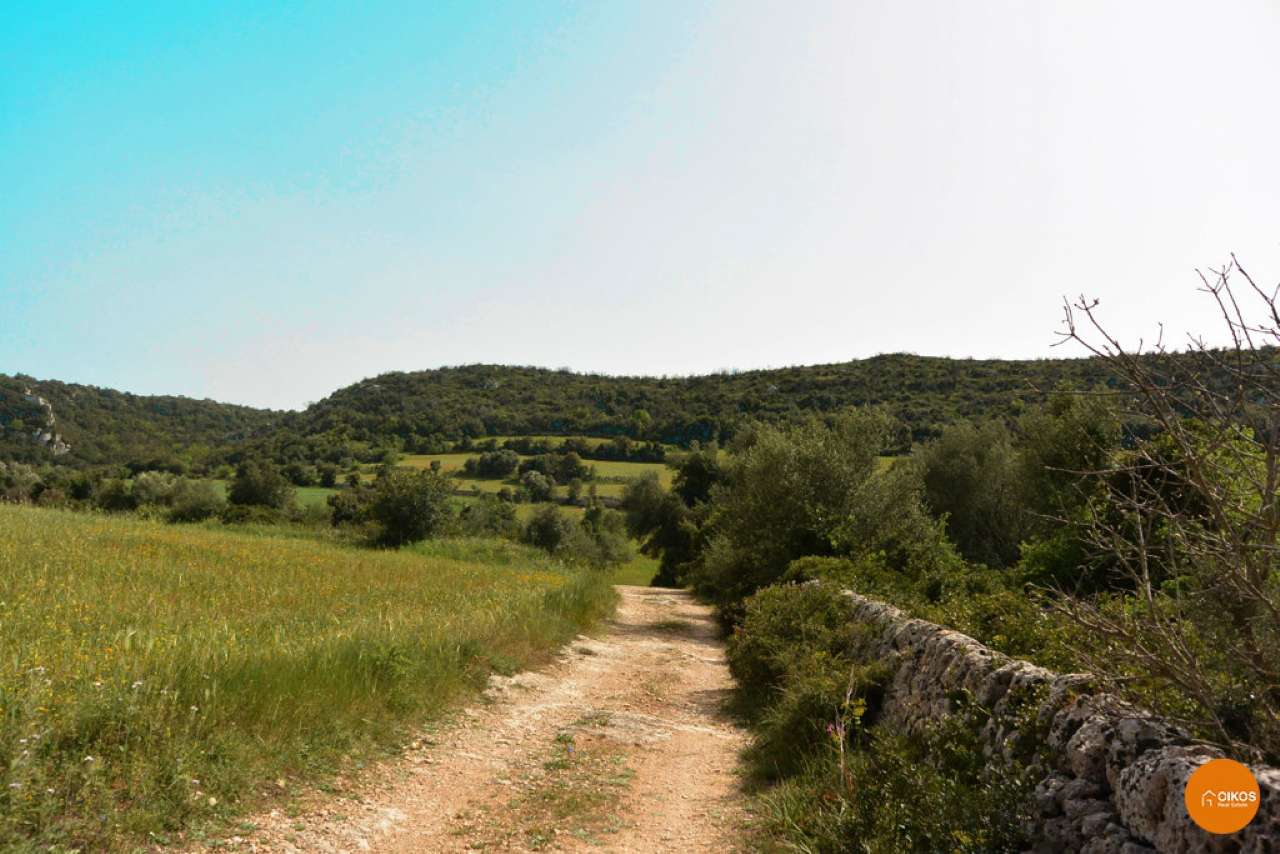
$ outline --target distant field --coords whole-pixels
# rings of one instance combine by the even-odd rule
[[[572,439],[586,443],[592,448],[610,444],[615,440],[612,438],[577,436],[532,435],[528,436],[507,436],[485,437],[477,441],[483,442],[492,439],[500,445],[505,441],[522,439],[526,438],[549,443],[560,443],[568,439]],[[678,446],[666,445],[667,449],[673,449]]]
[[[312,487],[295,487],[296,499],[301,506],[324,506],[329,496],[339,491],[333,488],[314,486]],[[225,496],[228,486],[227,482],[223,480],[213,480],[212,482]]]
[[[460,690],[477,683],[492,662],[517,665],[576,632],[610,602],[607,575],[567,570],[536,551],[501,541],[441,541],[398,552],[359,549],[300,536],[238,531],[0,505],[0,741],[0,848],[45,849],[51,844],[98,850],[165,843],[175,829],[229,817],[304,777],[322,776],[397,742],[407,724],[424,719]]]
[[[658,559],[642,555],[637,552],[631,561],[617,568],[614,572],[613,583],[624,585],[648,586],[658,570],[659,563]]]
[[[645,463],[585,460],[585,464],[594,467],[598,477],[612,479],[632,479],[641,477],[650,472],[655,472],[664,486],[670,486],[672,470],[663,463]],[[398,465],[416,469],[428,469],[433,461],[439,461],[442,473],[460,472],[468,458],[477,457],[480,452],[430,455],[404,455]],[[496,492],[505,487],[515,487],[515,480],[505,481],[494,479],[470,478],[458,476],[455,480],[460,488],[478,490],[484,492]],[[616,482],[598,482],[596,486],[598,494],[605,497],[621,497],[626,483]],[[365,474],[370,476],[375,469],[372,465],[366,469]],[[584,490],[591,484],[589,480],[584,486]],[[301,501],[301,489],[299,495]]]

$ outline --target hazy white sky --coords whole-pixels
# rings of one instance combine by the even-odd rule
[[[366,375],[472,362],[533,364],[617,373],[676,373],[836,361],[896,351],[959,356],[1079,355],[1052,345],[1063,294],[1095,293],[1114,327],[1134,339],[1162,320],[1173,330],[1213,328],[1193,271],[1235,253],[1266,282],[1280,278],[1280,2],[750,2],[462,5],[423,12],[417,3],[264,12],[251,3],[178,13],[92,4],[54,17],[0,13],[0,345],[0,371],[281,407],[302,405]]]

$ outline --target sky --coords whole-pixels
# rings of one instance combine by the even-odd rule
[[[651,0],[582,2],[144,3],[0,4],[0,372],[289,409],[377,373],[483,362],[650,376],[832,362],[891,352],[1006,358],[1081,355],[1079,348],[1054,347],[1063,297],[1089,293],[1122,339],[1215,328],[1195,273],[1237,255],[1263,283],[1280,283],[1280,3],[1276,0],[1061,2]]]

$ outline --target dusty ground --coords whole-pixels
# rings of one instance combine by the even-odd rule
[[[681,591],[622,586],[620,608],[598,638],[579,637],[546,669],[493,680],[484,702],[465,710],[455,722],[425,737],[402,758],[364,776],[355,790],[336,795],[313,795],[287,816],[279,811],[253,819],[254,830],[229,845],[241,851],[420,852],[483,850],[727,851],[734,848],[744,822],[736,759],[746,735],[720,711],[731,682],[709,610]]]

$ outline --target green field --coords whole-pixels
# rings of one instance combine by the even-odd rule
[[[484,677],[491,663],[507,668],[536,657],[601,614],[611,601],[607,574],[568,570],[539,552],[502,541],[445,540],[394,552],[356,548],[292,533],[286,536],[0,505],[0,710],[0,848],[61,844],[96,850],[175,840],[175,831],[208,826],[280,795],[297,780],[321,777],[395,745],[405,732]]]
[[[625,585],[648,586],[658,570],[659,563],[658,559],[642,555],[638,553],[629,562],[620,566],[613,573],[613,584]]]
[[[601,480],[595,483],[597,495],[609,498],[621,498],[626,486],[625,481],[641,477],[650,472],[656,473],[664,487],[670,487],[672,469],[662,463],[624,462],[585,460],[585,465],[595,468],[597,476]],[[501,480],[490,478],[476,478],[462,477],[460,473],[467,459],[478,456],[480,452],[462,452],[457,453],[426,455],[404,455],[397,465],[417,469],[427,469],[437,460],[443,473],[458,473],[454,479],[459,490],[495,493],[505,487],[513,488],[518,485],[516,479]],[[366,477],[372,475],[376,468],[368,465],[363,473]],[[303,490],[299,489],[299,501],[304,501]],[[324,497],[316,499],[317,503],[323,503]],[[587,480],[584,492],[592,482]],[[331,490],[325,490],[326,497]]]
[[[304,507],[325,506],[329,496],[339,491],[334,488],[312,486],[310,487],[295,487],[295,492],[298,503]],[[225,496],[228,486],[226,480],[213,480],[213,482]]]

